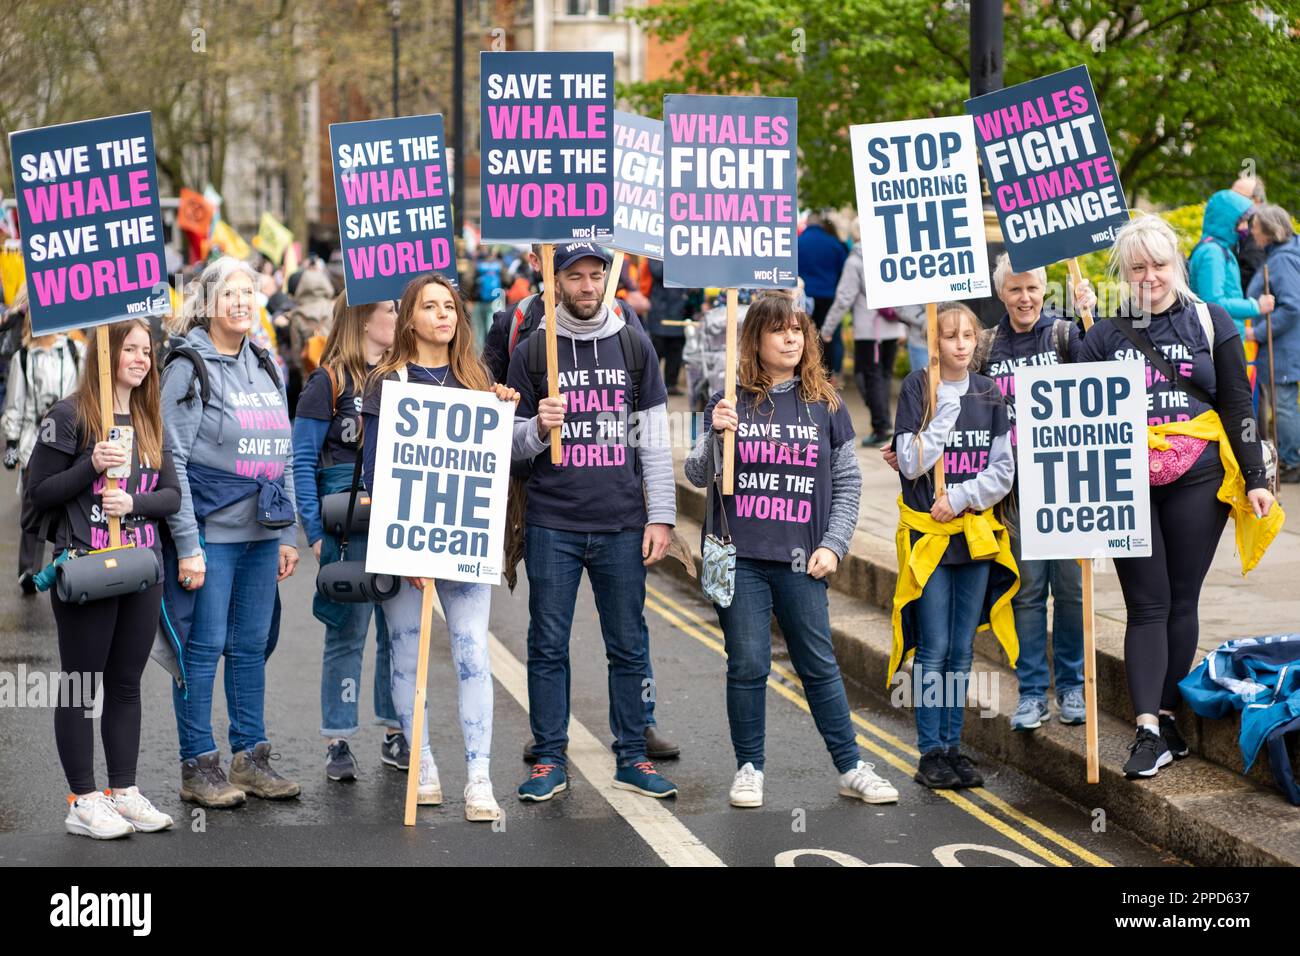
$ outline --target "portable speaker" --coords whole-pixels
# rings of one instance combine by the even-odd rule
[[[145,591],[161,582],[161,566],[152,548],[128,547],[98,551],[72,557],[57,566],[56,593],[63,603],[78,604]]]
[[[340,492],[323,496],[321,500],[321,513],[324,530],[338,537],[343,537],[344,527],[347,520],[350,492]],[[371,498],[368,494],[358,494],[350,527],[346,529],[348,533],[365,533],[368,529]]]
[[[364,561],[340,561],[322,567],[318,573],[316,581],[318,593],[327,600],[342,603],[383,602],[395,596],[401,588],[401,578],[393,575],[366,572]]]

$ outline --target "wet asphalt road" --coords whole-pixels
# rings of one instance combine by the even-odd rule
[[[0,707],[0,865],[347,865],[370,864],[651,865],[698,863],[753,866],[854,864],[965,865],[1164,865],[1178,861],[1115,827],[1094,834],[1089,814],[1014,770],[980,758],[987,788],[947,796],[930,792],[909,780],[914,759],[901,748],[915,741],[910,715],[849,684],[858,732],[906,769],[875,753],[864,754],[901,792],[897,806],[872,806],[837,796],[834,768],[792,681],[768,690],[766,803],[761,810],[733,810],[726,799],[734,767],[725,713],[723,660],[714,612],[698,592],[657,571],[650,575],[649,621],[662,729],[682,746],[682,758],[660,766],[682,791],[676,799],[659,802],[607,789],[613,767],[607,716],[605,665],[594,604],[586,584],[581,588],[572,641],[574,722],[569,791],[546,804],[520,804],[513,790],[528,774],[519,752],[529,733],[521,692],[527,621],[526,581],[512,597],[504,585],[495,592],[490,628],[497,639],[493,781],[504,812],[503,825],[469,824],[463,817],[464,765],[446,626],[435,615],[428,696],[434,745],[446,800],[439,808],[420,808],[416,828],[401,826],[406,776],[380,764],[372,704],[373,644],[368,644],[360,699],[363,730],[352,740],[362,767],[359,781],[333,784],[324,776],[324,741],[318,736],[322,627],[309,613],[314,561],[306,550],[301,569],[281,590],[286,613],[280,643],[268,666],[267,724],[280,771],[303,784],[300,799],[276,803],[252,800],[241,810],[204,812],[180,801],[177,743],[168,676],[152,662],[145,672],[139,786],[178,826],[170,832],[102,843],[63,833],[65,781],[57,758],[50,709]],[[17,505],[12,472],[0,477],[0,647],[0,672],[58,670],[57,648],[48,597],[22,598],[9,569],[15,567]],[[218,684],[213,727],[228,764],[225,704]],[[97,780],[106,786],[102,754],[97,742]]]

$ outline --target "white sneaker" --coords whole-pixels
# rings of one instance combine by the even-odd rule
[[[426,751],[421,754],[420,759],[417,798],[417,805],[440,805],[443,801],[443,796],[436,764],[431,752]]]
[[[147,798],[142,795],[136,786],[124,789],[115,789],[111,794],[110,799],[118,814],[130,824],[135,831],[149,833],[171,828],[175,822],[170,816],[156,809]]]
[[[763,805],[763,790],[764,772],[755,769],[752,763],[745,763],[736,773],[729,796],[731,805],[740,808],[757,808]]]
[[[860,799],[871,804],[884,804],[898,802],[898,793],[894,787],[874,772],[874,765],[860,760],[855,769],[841,775],[839,783],[839,795]]]
[[[88,795],[70,799],[65,825],[67,832],[103,840],[125,837],[134,832],[134,827],[118,813],[109,797],[103,792],[97,791]]]
[[[485,776],[476,776],[469,780],[464,791],[466,820],[473,822],[486,822],[495,821],[500,818],[501,810],[494,796],[492,785],[489,778]]]

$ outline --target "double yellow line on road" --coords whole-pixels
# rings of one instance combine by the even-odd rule
[[[962,791],[938,790],[934,792],[997,832],[1053,866],[1069,867],[1074,863],[973,802],[964,794],[972,794],[997,811],[1087,864],[1096,867],[1108,867],[1112,864],[1010,805],[984,787]],[[647,584],[646,607],[677,628],[725,658],[722,632],[718,627],[658,589]],[[851,711],[852,722],[872,736],[856,735],[858,744],[910,778],[919,754],[914,747]],[[770,688],[806,712],[810,712],[797,675],[774,661],[768,684]]]

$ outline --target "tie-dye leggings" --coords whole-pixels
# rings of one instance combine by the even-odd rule
[[[435,588],[449,627],[451,648],[459,680],[459,712],[470,776],[488,773],[492,732],[493,690],[488,647],[488,629],[492,587],[488,585],[438,580]],[[383,605],[391,646],[391,685],[393,702],[408,742],[412,734],[422,592],[404,580],[400,592]],[[422,751],[429,749],[428,711],[425,707]]]

